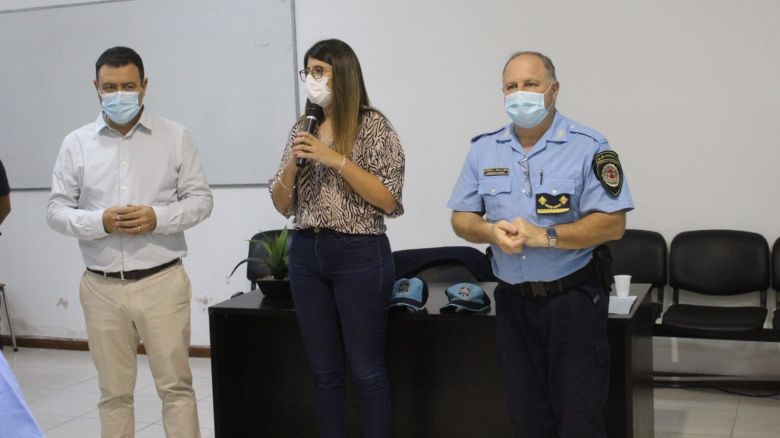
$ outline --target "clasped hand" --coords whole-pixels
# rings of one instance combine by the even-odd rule
[[[293,140],[293,145],[292,152],[295,159],[301,158],[314,160],[333,168],[337,167],[341,162],[343,156],[331,148],[313,135],[307,132],[299,132]]]
[[[156,216],[153,208],[148,206],[132,205],[128,205],[124,207],[113,206],[105,210],[102,218],[105,231],[110,234],[138,235],[147,233],[153,231],[156,227]]]
[[[543,229],[535,226],[519,216],[514,219],[511,223],[505,220],[501,220],[493,224],[494,242],[503,252],[510,254],[517,254],[522,252],[525,246],[534,247],[540,247],[547,246],[546,235]]]

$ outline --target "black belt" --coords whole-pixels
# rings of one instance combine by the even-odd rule
[[[345,234],[338,231],[329,228],[321,227],[309,227],[311,228],[307,228],[296,230],[303,233],[316,234]]]
[[[115,278],[126,280],[139,280],[159,272],[180,262],[178,258],[164,264],[150,268],[130,271],[109,272],[105,272],[88,268],[86,269],[91,272],[104,277]]]
[[[597,277],[596,269],[592,259],[586,266],[560,279],[548,282],[525,282],[517,284],[510,284],[499,280],[499,285],[513,293],[517,293],[526,297],[550,297],[580,284],[584,283]]]
[[[309,227],[311,228],[296,229],[295,232],[304,235],[322,235],[329,234],[333,235],[350,236],[372,236],[372,234],[363,234],[347,233],[335,230],[330,228],[320,227]]]

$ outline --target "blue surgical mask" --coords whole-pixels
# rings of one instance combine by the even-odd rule
[[[531,128],[539,124],[548,114],[549,109],[545,107],[544,101],[546,93],[551,89],[552,85],[551,83],[547,90],[543,93],[520,91],[505,96],[505,111],[512,120],[515,125],[522,128]]]
[[[139,92],[129,92],[119,91],[117,92],[101,94],[103,111],[108,118],[112,121],[120,125],[128,124],[140,111],[139,97]]]

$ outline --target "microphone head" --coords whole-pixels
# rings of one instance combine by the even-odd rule
[[[304,118],[304,123],[302,130],[309,133],[314,134],[318,125],[324,118],[324,114],[322,109],[320,106],[313,103],[307,99],[306,104]],[[307,164],[307,160],[303,158],[297,158],[296,163],[297,167],[302,167]]]
[[[318,105],[313,103],[307,99],[306,104],[304,117],[314,117],[320,123],[324,117],[323,109]]]

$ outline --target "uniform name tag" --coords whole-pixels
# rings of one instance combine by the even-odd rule
[[[570,202],[571,194],[562,194],[554,195],[543,193],[536,195],[536,211],[537,215],[550,215],[566,213],[570,211]]]
[[[509,175],[509,168],[487,168],[483,169],[483,175],[487,177],[492,176],[505,176]]]

